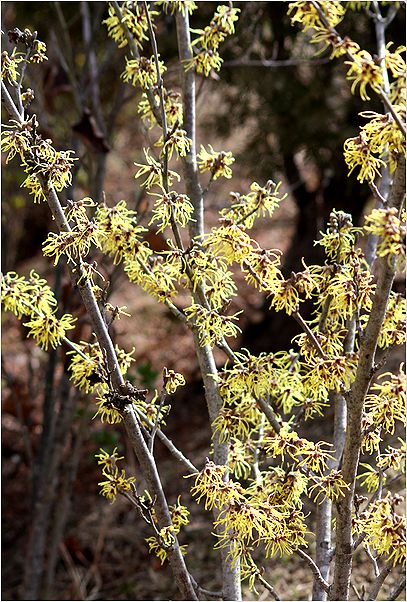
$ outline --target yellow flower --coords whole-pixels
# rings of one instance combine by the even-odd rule
[[[377,254],[380,258],[388,255],[392,255],[404,257],[405,253],[404,241],[405,235],[405,224],[404,226],[405,216],[402,220],[398,215],[398,211],[395,207],[383,209],[374,209],[365,219],[366,224],[364,228],[366,232],[374,234],[381,238],[378,245]]]
[[[319,478],[313,479],[316,483],[311,487],[309,489],[309,495],[311,496],[315,490],[319,490],[314,499],[314,503],[318,503],[320,496],[322,496],[321,503],[325,497],[335,502],[341,497],[345,496],[345,490],[349,490],[349,485],[344,480],[340,471],[332,470],[328,475],[317,477]]]
[[[379,382],[371,386],[371,393],[366,397],[365,404],[365,410],[371,418],[371,420],[378,428],[381,427],[388,432],[393,434],[395,429],[395,422],[398,421],[405,424],[405,407],[406,389],[405,376],[402,364],[398,373],[399,374],[385,373],[378,378]],[[387,377],[389,379],[383,380]]]
[[[380,471],[374,470],[376,469],[368,464],[361,463],[360,466],[367,469],[366,472],[360,474],[356,479],[362,479],[361,484],[362,486],[366,486],[368,492],[375,492],[378,488],[381,480],[384,486],[386,479],[385,475],[382,475],[382,479],[380,479]]]
[[[1,277],[1,298],[5,311],[12,311],[19,319],[24,315],[31,316],[35,316],[36,312],[40,312],[45,315],[53,313],[57,304],[54,294],[48,285],[46,280],[42,278],[32,269],[28,279],[13,272],[9,272]]]
[[[360,84],[359,92],[362,100],[371,100],[367,93],[367,86],[369,85],[375,92],[379,92],[381,87],[383,86],[383,78],[380,66],[376,64],[369,52],[362,49],[357,54],[356,52],[352,61],[345,61],[345,64],[350,65],[346,78],[351,81],[353,81],[351,88],[352,93],[354,94],[357,87]]]
[[[156,67],[153,56],[150,60],[143,56],[135,59],[128,59],[126,56],[126,64],[124,72],[122,74],[123,82],[130,82],[134,87],[138,84],[144,89],[148,89],[153,87],[157,84],[158,80]],[[159,61],[160,72],[161,76],[165,72],[166,68],[163,62]]]
[[[201,346],[208,344],[212,347],[224,337],[236,337],[241,330],[233,321],[237,320],[238,312],[232,316],[226,316],[220,315],[216,310],[209,310],[197,304],[193,304],[184,310],[185,315],[190,319],[193,319],[198,332],[199,340]]]
[[[24,61],[24,57],[22,53],[17,52],[15,48],[10,56],[7,51],[3,51],[1,55],[1,79],[6,81],[12,85],[16,85],[19,78],[18,66],[20,62]]]
[[[193,41],[192,46],[199,44],[203,49],[208,50],[208,49],[217,50],[220,45],[228,35],[232,35],[235,31],[234,23],[238,20],[238,14],[241,10],[224,5],[219,5],[209,25],[203,30],[190,30],[201,35]]]
[[[170,133],[167,140],[164,145],[164,140],[163,136],[156,142],[155,146],[159,146],[163,147],[163,151],[166,149],[169,161],[172,157],[174,149],[180,158],[186,156],[190,149],[191,144],[191,140],[187,136],[186,131],[180,128],[174,129],[174,131]]]
[[[402,57],[401,54],[405,53],[407,47],[403,46],[399,46],[394,52],[390,52],[390,49],[394,42],[389,42],[386,46],[385,62],[386,68],[390,70],[394,78],[405,77],[406,71],[406,65],[405,61]]]
[[[61,255],[65,254],[69,261],[75,262],[86,257],[89,253],[92,245],[100,249],[100,236],[104,234],[99,231],[96,222],[88,221],[86,225],[82,225],[70,231],[62,231],[58,233],[50,233],[43,244],[43,254],[50,257],[55,256],[54,265],[58,265],[57,264]]]
[[[176,391],[179,386],[185,385],[185,379],[183,375],[172,370],[168,370],[165,366],[163,372],[163,377],[164,387],[168,394],[172,394]]]
[[[405,535],[405,517],[396,513],[395,509],[397,505],[403,503],[403,497],[389,493],[384,499],[376,500],[367,513],[359,519],[359,526],[362,532],[366,533],[366,541],[380,556],[387,554],[389,560],[393,560],[393,566],[398,563],[403,564],[406,556]]]
[[[122,456],[118,456],[117,449],[116,446],[111,454],[107,452],[101,448],[99,454],[95,454],[95,456],[98,460],[98,465],[102,466],[104,471],[110,472],[115,471],[117,462],[125,458]]]
[[[237,193],[231,193],[232,198],[234,198],[236,202],[232,205],[230,209],[222,209],[221,214],[238,223],[242,223],[248,228],[252,227],[256,218],[266,216],[271,217],[281,201],[287,197],[287,193],[281,196],[279,190],[281,183],[275,184],[272,180],[268,180],[264,187],[255,182],[251,184],[250,188],[251,192],[242,196]]]
[[[229,166],[233,164],[235,160],[231,152],[219,151],[215,151],[210,144],[208,146],[209,150],[208,152],[202,144],[200,151],[197,155],[197,161],[200,172],[203,173],[209,171],[213,180],[215,180],[222,176],[228,179],[232,178],[232,171]]]
[[[236,262],[240,264],[244,262],[249,257],[252,252],[252,241],[249,235],[245,232],[243,227],[239,227],[228,219],[224,218],[220,220],[220,226],[216,228],[212,228],[211,233],[206,235],[204,241],[204,246],[216,255],[221,257],[228,263]]]
[[[111,208],[104,205],[99,206],[96,213],[95,220],[99,231],[102,235],[99,240],[103,252],[113,256],[114,265],[125,259],[132,260],[139,256],[146,261],[152,252],[149,248],[146,242],[142,242],[141,235],[148,230],[144,227],[137,224],[137,216],[136,212],[127,208],[126,202],[122,200],[118,204]]]
[[[196,3],[192,0],[159,0],[154,3],[157,7],[161,6],[165,13],[173,15],[177,12],[181,12],[184,16],[186,10],[191,14],[197,7]]]
[[[126,474],[124,470],[119,471],[117,467],[107,469],[106,466],[102,472],[103,475],[107,480],[97,483],[101,488],[100,493],[113,503],[115,500],[118,493],[131,491],[131,484],[135,482],[135,477],[126,477]]]
[[[372,154],[373,152],[370,146],[368,137],[365,131],[361,130],[360,136],[347,139],[344,144],[344,155],[345,161],[350,169],[349,176],[355,168],[360,166],[360,171],[356,179],[361,182],[361,183],[366,180],[372,183],[376,177],[381,177],[381,169],[386,163]]]
[[[102,423],[115,424],[121,422],[123,418],[121,411],[117,407],[114,402],[114,393],[108,392],[110,391],[105,391],[98,399],[97,404],[98,408],[93,418],[99,416]]]
[[[61,318],[57,318],[52,312],[44,315],[33,316],[31,320],[23,325],[26,326],[30,329],[28,335],[29,336],[33,336],[42,349],[47,351],[50,345],[55,349],[66,335],[66,331],[74,328],[74,322],[77,320],[70,314],[64,314]]]
[[[293,24],[297,22],[302,26],[304,31],[311,29],[319,30],[324,27],[320,19],[318,12],[311,2],[303,1],[298,1],[289,3],[288,16],[292,13],[291,22]],[[324,13],[331,27],[335,27],[343,18],[345,12],[345,8],[340,2],[334,1],[326,1],[319,6]]]
[[[3,129],[1,140],[1,151],[8,153],[6,163],[13,159],[17,153],[23,161],[25,156],[30,147],[31,141],[31,128],[28,121],[22,124],[11,120],[12,126],[8,129]]]
[[[128,43],[127,38],[122,23],[124,23],[129,30],[136,45],[141,49],[144,41],[148,40],[146,33],[148,30],[148,22],[143,4],[132,1],[126,1],[121,5],[122,21],[121,23],[115,12],[113,7],[109,2],[108,11],[109,17],[102,22],[107,26],[109,36],[117,43],[119,48],[125,47]],[[151,19],[159,13],[148,9]]]
[[[186,195],[180,194],[172,190],[171,192],[162,194],[154,194],[157,198],[150,223],[161,222],[157,232],[161,232],[168,226],[172,224],[172,220],[183,228],[191,221],[194,210],[192,203]]]
[[[186,71],[195,68],[196,72],[204,74],[207,78],[213,68],[215,71],[219,71],[223,61],[216,50],[208,49],[210,50],[204,50],[193,56],[193,58],[188,61],[186,61],[185,68]]]
[[[393,118],[388,114],[383,115],[372,111],[366,111],[359,114],[363,117],[369,119],[368,123],[361,130],[366,134],[365,138],[368,142],[371,152],[381,155],[384,159],[387,152],[394,153],[401,153],[405,154],[405,138]],[[401,121],[405,122],[405,106],[395,105],[393,108],[399,115]]]
[[[150,156],[148,149],[143,149],[144,154],[148,165],[136,163],[133,164],[140,168],[135,175],[136,179],[147,174],[147,179],[140,185],[148,189],[152,188],[155,184],[162,188],[162,169],[160,163]],[[174,177],[179,181],[181,177],[173,171],[169,170],[168,178],[168,182],[169,186],[172,186]]]
[[[382,348],[386,348],[393,344],[400,345],[404,343],[406,338],[406,301],[403,295],[396,293],[393,290],[390,295],[383,323],[378,340],[378,346]]]

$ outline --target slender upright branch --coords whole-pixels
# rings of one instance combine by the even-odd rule
[[[322,577],[327,581],[329,578],[332,555],[332,502],[327,498],[316,507],[316,528],[315,532],[316,542],[316,551],[315,560]],[[330,398],[334,413],[333,453],[336,455],[328,461],[328,471],[337,470],[341,461],[346,435],[346,418],[347,414],[346,405],[346,401],[343,395],[337,392],[331,392]],[[356,316],[353,316],[348,322],[348,332],[344,344],[344,353],[350,353],[354,351],[356,328]],[[322,586],[319,579],[315,577],[313,589],[312,599],[316,601],[325,601],[327,597],[327,590]]]
[[[378,259],[379,274],[368,323],[360,346],[358,363],[355,380],[351,388],[347,401],[347,430],[342,469],[343,477],[349,486],[343,497],[337,502],[336,553],[334,580],[330,596],[330,600],[347,600],[349,595],[349,589],[353,550],[351,529],[352,521],[352,509],[362,434],[361,422],[364,402],[372,377],[378,338],[383,322],[396,270],[395,258],[382,257]],[[393,182],[389,197],[389,206],[399,208],[403,202],[404,194],[406,168],[404,158],[399,156]]]
[[[204,230],[204,208],[202,190],[199,182],[197,165],[196,160],[196,125],[195,90],[195,75],[193,69],[185,70],[185,62],[193,58],[190,36],[188,10],[184,9],[184,14],[179,11],[176,15],[177,36],[178,42],[178,49],[181,66],[181,78],[183,105],[183,128],[186,132],[188,137],[191,141],[191,146],[189,151],[183,159],[183,169],[187,194],[189,197],[194,207],[194,216],[195,222],[191,222],[190,227],[191,238],[203,236]]]
[[[123,16],[119,3],[115,0],[113,0],[112,5],[124,31],[129,45],[130,52],[135,59],[140,59],[140,54],[136,44],[132,35],[128,28]],[[161,113],[157,104],[153,91],[149,87],[146,91],[147,96],[155,118],[160,125],[161,123]]]

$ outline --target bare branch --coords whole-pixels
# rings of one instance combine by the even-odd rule
[[[366,600],[372,601],[376,600],[382,586],[385,580],[391,571],[392,569],[392,565],[389,561],[376,577],[375,581],[372,584],[367,594]]]
[[[389,600],[396,600],[405,587],[406,585],[406,577],[405,575],[401,577],[401,578],[396,584],[391,591],[389,595]]]
[[[307,563],[310,567],[313,573],[315,578],[317,579],[324,591],[328,592],[330,587],[328,582],[323,578],[318,567],[310,556],[301,549],[300,548],[296,550],[296,554],[302,557]]]

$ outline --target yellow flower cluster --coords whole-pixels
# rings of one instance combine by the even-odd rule
[[[357,532],[366,534],[366,541],[379,556],[387,555],[388,561],[392,561],[394,567],[397,563],[404,564],[406,556],[405,533],[406,526],[405,521],[405,517],[396,512],[396,506],[403,503],[403,499],[401,496],[388,493],[386,497],[375,502],[369,510],[361,514],[359,518],[355,521]]]
[[[139,169],[135,175],[135,179],[146,175],[147,177],[141,185],[147,189],[149,189],[156,185],[163,189],[162,170],[160,163],[150,156],[149,149],[143,149],[147,164],[134,163]],[[179,182],[180,176],[176,173],[170,170],[168,172],[168,185],[172,187],[175,177]]]
[[[186,10],[190,15],[197,7],[196,3],[192,0],[159,0],[155,2],[156,7],[161,7],[165,13],[173,15],[177,12],[181,12],[184,16]]]
[[[139,85],[144,89],[148,89],[154,87],[158,81],[157,69],[153,57],[149,59],[143,56],[135,59],[128,59],[126,56],[126,64],[124,72],[122,74],[123,81],[127,83],[129,82],[134,86]],[[160,73],[163,74],[166,69],[163,62],[159,60]]]
[[[312,358],[305,366],[307,370],[303,378],[303,384],[306,389],[311,391],[320,388],[326,395],[330,391],[340,391],[349,388],[355,377],[357,365],[357,353],[350,353],[348,354],[335,356],[327,359],[319,358]]]
[[[29,316],[33,315],[34,308],[43,314],[48,314],[54,312],[57,304],[54,294],[48,285],[46,280],[41,278],[33,269],[27,278],[20,276],[14,272],[7,272],[1,279],[1,301],[5,310],[10,311],[20,319],[24,316]]]
[[[32,270],[28,279],[19,276],[14,272],[10,272],[1,278],[1,295],[4,308],[13,313],[20,319],[25,315],[31,319],[23,324],[29,328],[28,336],[34,337],[40,347],[47,351],[49,347],[56,348],[65,336],[67,331],[73,329],[75,320],[71,314],[65,314],[58,319],[56,312],[57,301],[45,280]]]
[[[251,184],[250,188],[251,192],[246,195],[240,195],[237,193],[232,193],[231,197],[235,200],[230,209],[222,209],[221,214],[239,224],[242,223],[248,228],[252,227],[256,218],[267,216],[271,218],[275,210],[279,205],[287,196],[287,194],[281,195],[280,191],[281,181],[277,184],[270,180],[263,187],[255,182]]]
[[[306,533],[305,516],[295,505],[300,504],[299,497],[306,488],[307,478],[297,472],[287,474],[281,469],[273,469],[259,475],[256,481],[252,482],[246,490],[237,482],[225,481],[225,467],[216,465],[208,460],[203,470],[197,474],[191,492],[199,501],[204,497],[206,509],[218,508],[220,512],[215,523],[218,541],[214,548],[222,548],[227,546],[233,563],[237,560],[249,546],[264,546],[267,558],[279,554],[291,554],[301,545],[307,545],[304,537]],[[288,504],[286,494],[291,491],[293,503]]]
[[[381,169],[386,163],[372,154],[372,150],[366,132],[362,130],[359,136],[347,139],[344,143],[344,155],[345,161],[350,169],[348,174],[349,176],[356,167],[361,167],[357,177],[357,178],[361,183],[366,180],[372,183],[376,177],[381,177]]]
[[[324,28],[318,12],[311,2],[307,1],[298,1],[296,2],[290,2],[287,14],[291,16],[291,24],[299,23],[305,32],[310,29],[319,30]],[[342,20],[345,13],[345,8],[341,2],[333,1],[325,1],[321,7],[331,27],[335,27]]]
[[[13,159],[16,154],[18,154],[23,162],[26,154],[29,149],[32,142],[32,130],[36,123],[35,119],[33,116],[30,120],[20,123],[11,119],[10,123],[13,124],[7,128],[3,128],[1,139],[1,150],[7,153],[6,163]]]
[[[136,283],[142,287],[145,291],[161,302],[163,302],[177,293],[175,285],[179,280],[180,274],[176,266],[167,262],[162,261],[162,257],[155,257],[153,261],[146,265],[139,252],[138,257],[134,260],[129,260],[125,262],[125,271],[131,281]],[[138,250],[141,251],[146,248],[143,243]]]
[[[184,227],[191,221],[194,210],[192,203],[186,195],[171,191],[171,192],[160,194],[154,194],[157,198],[154,207],[151,220],[150,221],[150,225],[155,222],[160,223],[157,232],[162,232],[166,227],[170,226],[174,223]]]
[[[16,85],[19,78],[19,70],[18,72],[19,65],[24,59],[23,53],[18,52],[15,47],[10,55],[7,51],[3,51],[1,55],[1,77],[2,81],[7,81],[11,85]]]
[[[370,417],[372,423],[378,428],[382,428],[393,435],[396,421],[405,424],[405,409],[406,386],[403,364],[397,374],[385,373],[378,378],[379,382],[375,384],[371,388],[371,393],[366,397],[365,404],[365,411]]]
[[[191,144],[191,140],[187,136],[186,131],[178,127],[168,134],[166,142],[164,144],[164,136],[162,135],[159,140],[155,144],[155,146],[162,147],[162,154],[166,152],[169,160],[171,159],[174,151],[174,149],[179,157],[185,157],[189,151]]]
[[[395,256],[400,259],[405,257],[405,246],[404,242],[405,236],[405,216],[401,219],[396,208],[391,207],[384,209],[374,209],[365,219],[365,231],[377,235],[380,239],[377,250],[378,257],[391,256]]]
[[[210,144],[208,144],[209,150],[208,152],[202,144],[200,151],[197,155],[197,161],[199,169],[201,173],[207,172],[211,172],[211,179],[215,180],[222,176],[229,180],[232,176],[232,171],[230,167],[234,162],[235,160],[231,152],[220,151],[216,152]]]
[[[100,239],[103,234],[99,231],[96,223],[87,219],[87,223],[78,224],[75,228],[70,231],[62,231],[58,233],[49,233],[47,238],[43,244],[43,255],[51,257],[55,256],[54,265],[58,265],[57,264],[61,255],[65,255],[69,262],[77,263],[86,257],[89,254],[92,244],[101,249]]]
[[[200,305],[194,303],[183,311],[188,318],[192,320],[198,332],[199,341],[201,346],[209,345],[212,347],[225,337],[237,337],[240,329],[234,322],[237,318],[239,312],[231,316],[224,316],[213,310],[209,310]]]
[[[61,342],[65,336],[67,331],[74,328],[74,322],[77,320],[70,314],[65,314],[59,318],[53,313],[33,316],[29,322],[23,324],[30,329],[28,335],[34,337],[38,345],[43,349],[47,351],[50,346],[55,349]]]
[[[219,72],[222,62],[218,52],[219,45],[223,42],[228,35],[232,35],[235,30],[234,24],[238,19],[239,9],[224,5],[219,5],[209,25],[203,30],[190,30],[199,35],[192,43],[193,47],[198,45],[200,49],[186,65],[186,70],[194,68],[197,73],[202,73],[207,77],[213,69]]]
[[[113,6],[109,3],[108,10],[109,17],[102,22],[107,25],[108,34],[118,45],[119,48],[125,47],[128,43],[127,37],[123,25],[126,25],[136,45],[142,50],[143,42],[149,40],[146,34],[148,30],[148,21],[143,4],[135,1],[126,1],[121,5],[122,21],[117,16]],[[152,18],[158,14],[158,12],[149,10],[150,17]]]
[[[252,247],[253,241],[245,231],[243,226],[238,226],[228,219],[222,218],[220,221],[220,226],[212,228],[211,232],[205,236],[203,243],[205,248],[217,256],[222,258],[228,263],[235,262],[241,264],[247,259],[252,252]]]
[[[326,231],[320,233],[321,237],[315,244],[322,245],[327,256],[336,263],[346,263],[349,256],[355,245],[356,239],[356,234],[361,230],[353,227],[351,215],[344,212],[333,210],[330,215]]]
[[[145,261],[151,253],[146,243],[142,242],[141,236],[147,229],[137,224],[136,216],[136,212],[127,208],[127,203],[123,200],[111,208],[101,204],[96,211],[95,220],[98,231],[101,235],[99,241],[102,251],[112,256],[115,264],[119,263],[124,260],[134,260],[139,254]]]
[[[349,69],[346,78],[351,81],[352,81],[351,92],[354,93],[358,85],[360,85],[359,92],[362,100],[370,100],[367,91],[367,86],[369,86],[376,92],[380,92],[380,90],[383,85],[383,77],[380,65],[376,64],[371,55],[368,51],[362,49],[353,54],[353,60],[344,62],[349,65]]]
[[[383,323],[378,340],[378,347],[385,348],[395,344],[400,345],[404,343],[406,339],[406,300],[403,295],[391,291]]]
[[[149,547],[149,552],[155,554],[160,560],[162,565],[168,558],[168,551],[172,546],[174,542],[174,535],[178,535],[182,526],[189,524],[189,509],[180,503],[180,495],[177,500],[176,504],[169,506],[172,524],[160,530],[156,536],[151,536],[145,540]],[[182,554],[186,554],[187,546],[183,544],[180,548]],[[153,519],[155,515],[153,511]]]
[[[6,161],[9,162],[17,153],[20,157],[22,166],[27,176],[21,186],[27,188],[34,197],[34,202],[39,202],[46,199],[46,191],[41,180],[45,180],[45,187],[52,185],[57,191],[61,191],[71,184],[72,179],[71,170],[74,159],[71,155],[74,151],[56,151],[50,139],[44,140],[35,134],[38,123],[35,116],[24,122],[10,121],[11,125],[2,132],[1,149],[8,153]]]
[[[98,483],[101,489],[100,493],[113,503],[116,499],[118,493],[129,492],[132,490],[132,485],[135,481],[135,477],[127,477],[124,470],[119,470],[116,463],[123,458],[118,456],[116,447],[111,454],[101,449],[101,453],[95,456],[99,459],[97,464],[102,465],[102,474],[107,480]]]
[[[192,274],[191,278],[192,290],[195,292],[198,286],[203,286],[206,296],[211,307],[216,310],[220,310],[225,305],[229,302],[232,297],[236,295],[236,285],[233,279],[233,275],[227,268],[227,262],[220,257],[216,257],[195,247],[189,252],[189,264]]]
[[[183,119],[183,113],[181,95],[177,92],[172,90],[168,90],[164,88],[163,91],[165,111],[167,119],[167,124],[169,128],[171,128],[178,124],[182,123]],[[143,93],[140,101],[138,105],[138,112],[143,120],[150,129],[156,125],[157,123],[148,98],[146,93]],[[160,104],[160,96],[158,90],[154,90],[153,93],[156,103]]]

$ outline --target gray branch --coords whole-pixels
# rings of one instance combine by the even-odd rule
[[[373,372],[378,338],[383,322],[396,270],[395,258],[390,259],[386,256],[377,260],[379,271],[378,279],[368,323],[360,345],[359,358],[355,380],[351,388],[347,401],[348,416],[347,421],[347,433],[343,456],[343,476],[349,487],[344,496],[337,503],[337,519],[336,532],[337,536],[334,580],[330,600],[348,600],[353,549],[351,528],[352,518],[352,509],[356,477],[359,460],[362,432],[361,423],[364,400],[369,388]],[[389,207],[400,207],[403,201],[405,186],[405,164],[404,157],[399,156],[392,187],[389,196]]]

